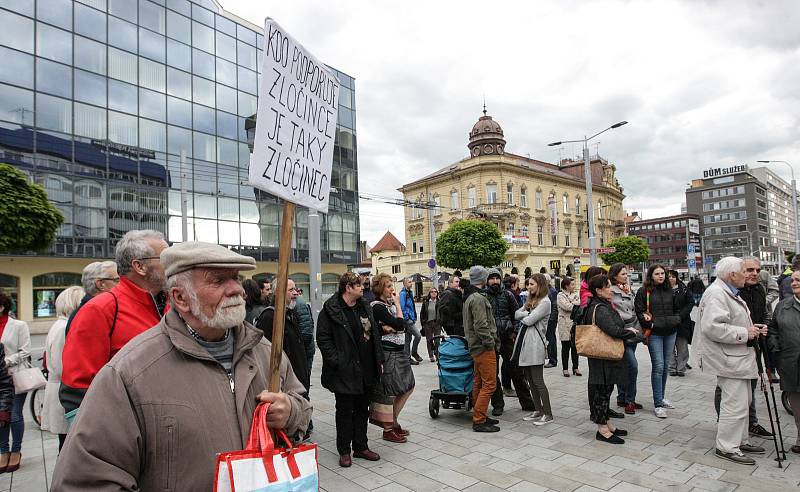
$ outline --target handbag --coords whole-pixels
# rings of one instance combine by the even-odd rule
[[[613,338],[598,327],[595,321],[597,306],[595,306],[592,318],[592,324],[588,325],[576,325],[575,345],[578,354],[590,358],[606,360],[622,360],[624,355],[624,344],[622,339]]]
[[[217,456],[214,492],[244,492],[248,491],[271,492],[304,492],[317,491],[319,487],[319,478],[317,448],[317,444],[302,444],[294,446],[282,430],[275,431],[275,437],[283,440],[287,447],[278,447],[265,420],[270,403],[263,402],[256,407],[248,441],[244,450],[221,453]]]
[[[31,391],[45,387],[47,383],[47,381],[41,369],[33,366],[30,366],[19,369],[12,374],[14,389],[15,394],[27,393]]]

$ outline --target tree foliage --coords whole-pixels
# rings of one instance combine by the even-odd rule
[[[622,263],[626,265],[630,265],[645,262],[649,257],[649,249],[647,244],[644,239],[636,236],[621,236],[607,243],[605,247],[615,247],[617,252],[601,254],[600,256],[605,263],[609,265],[616,263]]]
[[[463,270],[468,270],[472,265],[495,266],[501,264],[504,260],[508,246],[496,224],[481,220],[461,220],[454,223],[436,239],[436,245],[437,252],[436,259],[437,263],[445,267]]]
[[[7,164],[0,163],[0,252],[5,253],[14,251],[29,250],[40,251],[45,249],[51,245],[55,237],[57,229],[63,223],[64,217],[57,208],[49,202],[43,187],[30,182],[24,174],[17,169]]]

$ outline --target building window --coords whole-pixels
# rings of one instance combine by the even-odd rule
[[[529,237],[528,236],[528,226],[524,225],[521,228],[521,236],[525,238]]]
[[[457,210],[459,207],[459,195],[458,191],[452,191],[451,194],[451,200],[450,198],[451,204],[451,210]]]
[[[514,223],[508,223],[507,228],[507,235],[513,236],[515,232],[515,230]]]
[[[551,237],[552,246],[558,246],[558,237],[556,234],[552,234]]]
[[[487,203],[492,204],[497,203],[497,188],[496,184],[486,184],[486,189]]]
[[[599,200],[598,203],[598,210],[597,215],[598,219],[603,219],[603,211],[602,200]]]
[[[468,193],[468,208],[474,208],[476,205],[476,190],[474,186],[471,186],[467,189]]]
[[[562,196],[562,200],[563,212],[564,214],[568,214],[569,212],[568,197],[566,194]]]
[[[564,235],[565,243],[565,247],[571,247],[571,238],[570,231],[569,229],[565,229],[565,237]]]
[[[399,274],[401,271],[401,266],[399,265],[392,265],[392,274]]]
[[[441,213],[441,199],[438,195],[433,197],[434,213],[434,215],[440,215]]]
[[[326,273],[322,275],[322,292],[323,296],[331,296],[337,293],[339,280],[339,275],[331,273]]]
[[[544,246],[544,229],[543,225],[538,225],[537,228],[537,244],[540,246]]]
[[[34,318],[48,318],[56,316],[55,305],[55,300],[60,293],[67,288],[74,285],[81,285],[81,275],[76,273],[62,272],[56,272],[35,276],[33,279],[33,314]]]
[[[507,184],[507,203],[508,205],[512,205],[514,204],[513,193],[513,185],[511,184]]]
[[[577,229],[576,232],[576,247],[580,248],[581,247],[583,242],[582,239],[583,236],[581,235],[583,234],[581,229]]]
[[[19,279],[16,277],[0,273],[0,288],[12,299],[12,305],[11,312],[16,315],[18,315],[18,299]]]
[[[543,209],[542,200],[542,194],[541,190],[537,190],[535,193],[535,207],[538,211]]]
[[[575,203],[575,215],[579,217],[582,213],[581,208],[581,200],[580,196],[576,196]]]
[[[520,192],[520,206],[524,208],[528,208],[527,189],[523,187]]]

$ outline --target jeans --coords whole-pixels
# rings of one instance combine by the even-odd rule
[[[680,374],[684,374],[686,370],[686,366],[689,359],[689,348],[688,339],[683,337],[676,337],[675,348],[669,362],[669,373],[676,372]]]
[[[485,423],[489,402],[492,395],[495,391],[497,380],[497,358],[494,350],[487,350],[477,355],[473,356],[474,364],[474,382],[472,396],[474,404],[473,424],[481,424]]]
[[[405,318],[405,347],[406,353],[420,360],[421,358],[418,353],[418,349],[422,336],[419,329],[416,326],[416,322]],[[411,341],[413,336],[413,345]]]
[[[617,401],[627,403],[625,404],[635,403],[637,392],[638,364],[636,356],[636,351],[638,344],[630,344],[626,343],[625,345],[624,360],[626,363],[628,371],[628,383],[625,385],[618,385]]]
[[[439,339],[434,339],[434,337],[441,335],[441,324],[435,320],[433,321],[429,321],[425,323],[424,329],[427,345],[427,350],[429,358],[438,357],[438,348],[440,341]]]
[[[24,433],[24,421],[22,413],[27,393],[23,393],[14,395],[11,413],[11,419],[10,424],[4,427],[0,428],[0,453],[20,452]],[[9,433],[11,434],[13,442],[9,452]]]
[[[369,394],[353,395],[335,393],[335,416],[337,452],[341,455],[350,455],[352,445],[352,451],[357,452],[368,449],[367,430],[369,415],[369,408],[370,398]]]
[[[648,348],[652,364],[651,381],[653,393],[654,406],[659,407],[664,406],[662,402],[664,398],[667,379],[668,377],[667,364],[674,349],[676,337],[676,332],[666,336],[650,335],[648,343]]]
[[[543,365],[536,365],[534,366],[525,366],[521,367],[530,388],[533,400],[535,410],[541,412],[545,415],[552,416],[552,411],[549,396],[549,392],[545,384],[543,376]]]

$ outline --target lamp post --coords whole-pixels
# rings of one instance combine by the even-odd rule
[[[587,199],[587,209],[589,234],[590,266],[597,266],[597,248],[594,223],[592,188],[592,181],[588,143],[592,139],[609,130],[618,128],[628,123],[627,121],[621,121],[591,136],[576,140],[559,141],[548,144],[548,146],[558,146],[567,143],[583,143],[584,169],[585,180]]]
[[[790,170],[791,174],[792,200],[793,212],[793,219],[795,223],[795,244],[794,251],[795,253],[800,252],[800,223],[798,223],[798,219],[797,196],[795,176],[793,168],[789,162],[781,160],[758,160],[759,163],[782,163],[787,165]]]

